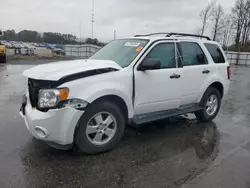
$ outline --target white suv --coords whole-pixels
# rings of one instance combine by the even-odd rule
[[[200,121],[210,121],[215,118],[220,108],[222,98],[228,91],[230,80],[230,68],[223,50],[216,42],[210,41],[208,37],[177,33],[169,33],[162,37],[157,37],[153,34],[143,35],[112,41],[88,59],[59,62],[44,65],[40,65],[25,71],[24,76],[28,77],[28,92],[24,97],[20,113],[24,119],[28,129],[34,137],[46,141],[55,147],[67,148],[75,143],[83,152],[91,154],[102,152],[112,149],[122,138],[126,125],[131,124],[139,125],[169,117],[193,112]]]

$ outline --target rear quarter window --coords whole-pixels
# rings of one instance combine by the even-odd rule
[[[204,44],[209,52],[215,64],[216,63],[225,63],[225,59],[223,54],[221,50],[217,44],[205,43]]]

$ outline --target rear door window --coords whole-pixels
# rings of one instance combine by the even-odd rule
[[[183,67],[184,66],[189,66],[198,65],[202,65],[207,64],[207,59],[204,53],[201,48],[197,43],[191,42],[180,42],[180,46],[182,54]]]
[[[219,47],[218,45],[209,43],[205,43],[204,45],[205,45],[211,56],[215,64],[216,63],[225,63],[225,59],[222,52]]]

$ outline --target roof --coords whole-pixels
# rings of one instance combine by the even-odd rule
[[[152,41],[161,40],[181,40],[185,40],[197,42],[215,43],[218,43],[216,42],[211,40],[209,37],[205,36],[197,35],[193,34],[179,33],[154,33],[150,34],[142,35],[137,35],[130,38],[137,39],[144,39]],[[159,35],[163,35],[164,36],[159,36]]]
[[[192,37],[154,37],[150,36],[152,37],[130,37],[126,39],[134,39],[149,40],[152,42],[162,40],[177,40],[175,41],[182,40],[187,40],[191,42],[197,42],[208,43],[219,44],[215,41],[211,41],[204,39],[200,39]]]

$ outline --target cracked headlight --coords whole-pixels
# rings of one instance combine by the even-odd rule
[[[63,88],[61,89],[43,89],[39,91],[38,98],[38,107],[41,108],[51,108],[55,107],[58,103],[58,102],[62,101],[67,100],[69,92],[69,89],[67,88]]]

